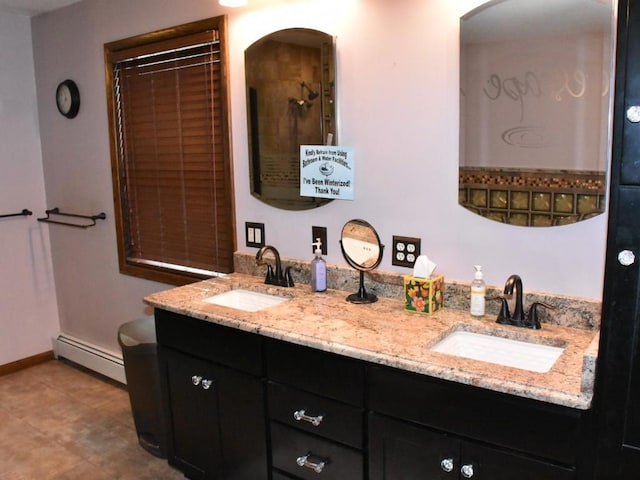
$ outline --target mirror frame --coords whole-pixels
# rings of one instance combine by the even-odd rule
[[[349,265],[353,268],[359,271],[359,287],[358,292],[350,295],[345,299],[351,303],[362,304],[375,303],[378,299],[376,295],[366,291],[364,284],[364,272],[373,270],[379,266],[383,257],[384,246],[381,242],[378,234],[374,227],[366,221],[361,219],[352,219],[345,223],[341,232],[341,237],[340,242],[342,254]],[[344,239],[347,238],[346,232],[348,228],[355,226],[367,229],[374,237],[378,248],[378,256],[371,265],[364,265],[356,262],[353,258],[347,251],[344,244]]]
[[[319,30],[304,28],[289,28],[270,33],[251,44],[245,51],[245,77],[250,184],[251,195],[268,205],[287,210],[306,210],[320,207],[333,200],[325,198],[300,196],[300,145],[316,145],[329,144],[326,137],[330,136],[332,146],[337,144],[337,61],[335,37]],[[288,60],[280,66],[277,60],[285,56]],[[268,64],[268,68],[260,68],[259,59]],[[298,63],[293,63],[288,57],[294,57]],[[271,58],[262,58],[268,53]],[[317,56],[310,53],[317,50]]]

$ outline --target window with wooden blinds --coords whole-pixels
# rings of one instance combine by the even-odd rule
[[[234,232],[232,175],[229,146],[224,16],[143,36],[105,45],[110,102],[112,152],[121,272],[165,282],[179,284],[233,270]]]

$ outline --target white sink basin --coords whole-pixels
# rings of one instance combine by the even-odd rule
[[[276,296],[242,289],[236,289],[209,297],[203,300],[204,302],[221,306],[232,308],[249,312],[256,312],[289,300],[289,298]]]
[[[549,371],[565,348],[520,341],[483,334],[464,331],[454,331],[431,348],[432,351],[458,356],[531,371],[544,373]]]

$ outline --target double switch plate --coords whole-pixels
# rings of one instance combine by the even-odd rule
[[[245,222],[246,244],[247,247],[251,247],[260,248],[265,245],[265,230],[264,223],[249,222]]]

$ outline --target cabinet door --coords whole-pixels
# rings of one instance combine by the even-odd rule
[[[463,442],[461,452],[461,460],[459,468],[460,474],[460,479],[469,478],[476,480],[570,480],[575,479],[575,473],[573,469],[567,469],[541,461],[483,446],[470,442]]]
[[[166,358],[166,369],[171,429],[169,452],[169,462],[183,472],[188,478],[195,479],[220,478],[213,473],[221,467],[221,443],[219,423],[218,384],[215,373],[208,363],[171,351],[165,350]]]
[[[606,267],[612,272],[617,271],[616,278],[621,284],[611,301],[623,305],[626,309],[612,319],[616,325],[609,327],[612,332],[610,338],[615,339],[616,333],[620,341],[615,345],[615,355],[611,354],[611,363],[620,362],[610,367],[619,371],[622,378],[618,401],[626,400],[625,410],[626,418],[620,416],[620,429],[624,436],[622,441],[623,453],[625,463],[639,463],[633,457],[638,455],[640,447],[640,297],[638,290],[640,278],[637,257],[634,264],[621,265],[614,262]],[[623,173],[619,188],[618,229],[616,233],[617,242],[615,253],[623,249],[631,250],[636,256],[640,256],[640,218],[638,214],[640,207],[640,124],[626,119],[623,129],[624,133],[623,147],[621,160]],[[640,5],[636,2],[629,2],[629,12],[628,53],[626,66],[627,70],[625,93],[625,106],[637,107],[640,103]],[[616,409],[612,404],[608,403],[605,408]],[[629,382],[627,387],[625,378],[627,374]]]
[[[638,345],[640,337],[640,271],[638,267],[640,254],[640,125],[633,116],[627,114],[628,108],[640,106],[640,2],[629,0],[619,0],[615,99],[612,158],[610,172],[610,189],[608,235],[603,298],[603,312],[594,399],[594,412],[598,428],[595,436],[596,478],[605,480],[614,479],[636,479],[640,477],[633,465],[640,467],[640,459],[634,459],[636,449],[640,448],[640,364],[640,351]]]
[[[467,478],[483,480],[575,480],[574,470],[515,454],[479,445],[473,442],[462,441],[441,433],[378,415],[372,414],[370,418],[370,455],[369,464],[371,480],[437,480],[441,479],[460,480]]]
[[[370,436],[369,479],[374,480],[411,480],[422,479],[426,480],[453,479],[458,479],[460,442],[445,435],[409,424],[378,415],[372,414],[370,418]]]
[[[167,349],[161,349],[161,355],[165,359],[168,406],[171,425],[169,448],[169,461],[191,479],[240,480],[260,480],[268,477],[264,412],[264,394],[261,380],[243,373]]]
[[[635,480],[639,478],[640,474],[640,450],[629,446],[623,446],[622,467],[622,473],[619,480]]]

